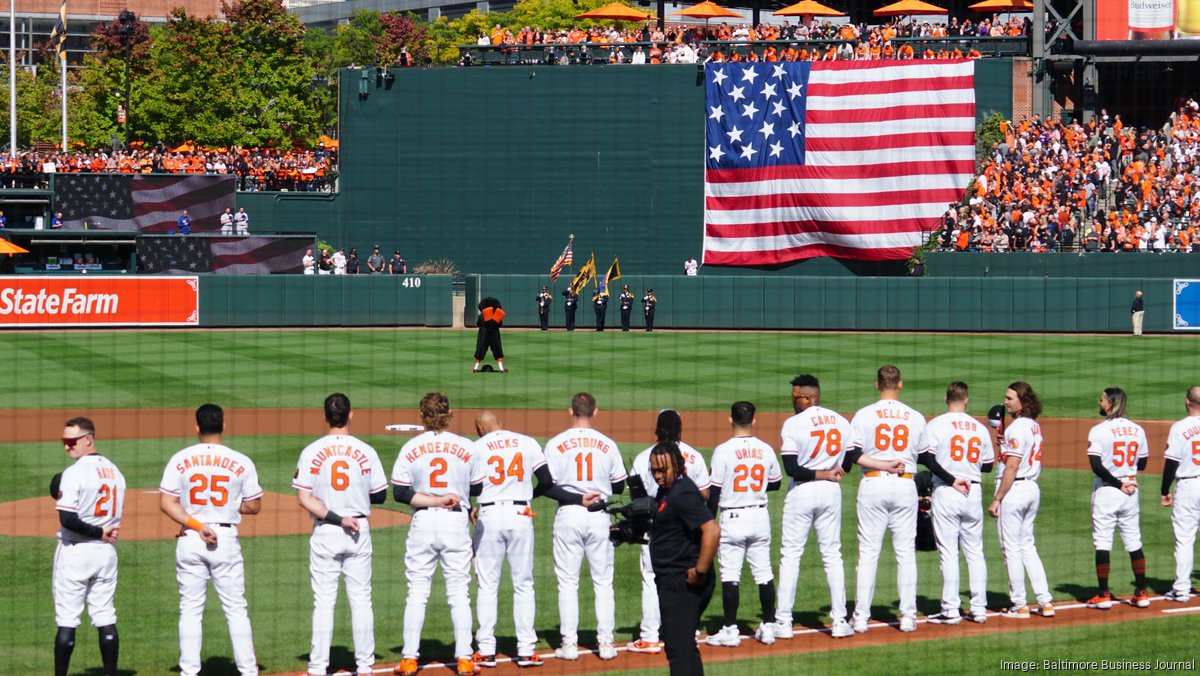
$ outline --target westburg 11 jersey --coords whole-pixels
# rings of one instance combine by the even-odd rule
[[[531,501],[533,497],[533,475],[538,468],[547,464],[541,446],[531,437],[507,430],[496,430],[485,435],[476,442],[476,451],[478,455],[473,483],[482,483],[482,493],[477,497],[480,504],[502,501]]]
[[[781,470],[773,449],[769,444],[753,436],[737,436],[715,447],[713,455],[711,482],[713,486],[721,488],[719,507],[723,510],[767,505],[767,484],[782,481]]]
[[[236,525],[241,522],[240,503],[261,498],[263,493],[254,463],[245,455],[222,444],[199,443],[177,452],[166,465],[160,487],[160,492],[179,497],[181,505],[188,515],[204,523],[222,523]]]
[[[554,482],[576,493],[600,492],[604,499],[612,495],[612,483],[626,479],[627,475],[616,443],[605,435],[591,428],[570,428],[552,438],[546,445],[544,450]]]
[[[350,435],[328,435],[313,442],[301,452],[292,484],[293,488],[309,491],[330,510],[344,516],[369,516],[371,511],[370,494],[386,490],[388,479],[377,453],[373,447]]]
[[[62,473],[56,509],[60,511],[73,512],[86,524],[103,528],[107,526],[119,526],[124,508],[126,484],[125,479],[114,463],[102,456],[92,453],[79,458]],[[59,533],[60,540],[71,543],[91,539],[64,528]]]
[[[402,448],[392,470],[391,480],[394,485],[411,487],[414,492],[437,496],[454,494],[464,501],[469,499],[471,482],[474,474],[475,452],[474,443],[464,437],[445,431],[427,431],[410,440]]]
[[[978,483],[982,477],[981,465],[995,462],[995,457],[990,428],[964,412],[948,412],[930,420],[926,428],[924,450],[935,453],[938,464],[951,475]],[[936,483],[941,480],[935,477]]]
[[[903,460],[905,474],[916,474],[917,452],[922,447],[926,421],[919,412],[897,400],[884,399],[860,409],[851,422],[854,438],[849,447],[861,449],[864,455],[886,462]]]
[[[1099,423],[1090,430],[1088,437],[1087,455],[1100,457],[1102,465],[1117,479],[1135,477],[1138,471],[1137,467],[1139,458],[1148,458],[1149,450],[1145,431],[1141,426],[1125,418],[1112,418]]]

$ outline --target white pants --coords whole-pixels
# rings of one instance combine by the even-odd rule
[[[356,664],[358,673],[368,673],[373,670],[375,646],[371,580],[372,576],[372,540],[367,520],[360,517],[358,521],[360,529],[357,534],[350,534],[341,527],[322,522],[316,523],[310,541],[310,576],[314,599],[311,648],[308,671],[313,676],[325,674],[329,666],[329,656],[334,624],[334,612],[338,591],[339,577],[345,576],[346,595],[349,602]]]
[[[1094,489],[1092,496],[1092,519],[1094,548],[1098,550],[1111,550],[1113,545],[1113,528],[1119,529],[1125,550],[1130,553],[1142,548],[1142,542],[1139,523],[1140,511],[1137,490],[1131,495],[1125,494],[1121,489],[1108,485],[1102,485]]]
[[[1197,529],[1200,524],[1200,477],[1189,479],[1180,479],[1177,484],[1172,509],[1172,523],[1175,540],[1176,575],[1173,590],[1177,592],[1191,594],[1191,578],[1194,560],[1194,547]]]
[[[790,625],[799,575],[799,566],[810,531],[815,529],[831,598],[831,618],[834,622],[846,618],[846,598],[844,566],[841,551],[841,523],[842,495],[839,483],[827,481],[814,481],[799,484],[790,490],[785,499],[782,519],[780,568],[776,620]]]
[[[315,270],[311,268],[305,268],[303,272],[303,274],[308,275],[315,275]]]
[[[1027,572],[1038,603],[1050,603],[1052,599],[1043,565],[1037,552],[1034,536],[1034,524],[1040,503],[1040,489],[1036,481],[1022,480],[1013,483],[1000,508],[1000,515],[998,521],[1000,542],[1009,580],[1010,600],[1013,608],[1020,608],[1027,605],[1025,578]]]
[[[959,616],[961,607],[959,551],[960,547],[967,564],[971,596],[970,609],[973,614],[982,615],[986,613],[987,569],[983,549],[983,511],[980,483],[971,483],[968,496],[961,495],[953,486],[942,484],[935,487],[932,496],[932,516],[935,535],[940,556],[940,562],[943,579],[941,610],[951,617]]]
[[[228,224],[223,224],[220,229],[220,234],[224,236],[229,236],[233,234],[233,226]]]
[[[748,563],[755,583],[760,586],[774,580],[770,561],[771,531],[768,508],[720,509],[720,538],[718,552],[721,582],[740,582],[743,561]]]
[[[474,535],[475,565],[477,584],[477,618],[479,627],[475,635],[479,652],[484,655],[496,654],[495,626],[497,619],[498,592],[503,563],[508,560],[513,589],[513,616],[519,656],[533,655],[538,639],[534,627],[535,613],[535,595],[533,578],[534,542],[534,531],[532,519],[522,506],[498,504],[480,508]]]
[[[653,571],[648,545],[640,545],[639,565],[642,581],[642,618],[640,626],[640,639],[647,642],[658,642],[660,638],[661,618],[655,575]]]
[[[1144,311],[1132,312],[1132,323],[1133,335],[1138,336],[1142,335]]]
[[[588,512],[583,506],[560,506],[555,515],[553,548],[555,564],[555,573],[558,580],[558,599],[561,635],[563,643],[577,643],[579,619],[578,589],[582,560],[587,558],[594,589],[597,638],[600,643],[611,643],[614,637],[615,621],[615,604],[613,584],[614,549],[608,538],[610,521],[605,512]]]
[[[404,617],[404,645],[401,652],[405,658],[419,658],[420,640],[432,579],[436,566],[440,562],[444,574],[455,642],[455,658],[472,657],[471,636],[472,622],[469,597],[470,570],[472,554],[467,512],[431,508],[415,511],[408,535],[405,556],[407,595]]]
[[[249,236],[248,228],[248,224],[236,224],[236,234],[240,236]]]
[[[53,568],[53,592],[56,626],[74,628],[80,626],[85,600],[93,627],[103,627],[115,624],[117,620],[114,601],[117,578],[118,561],[115,546],[101,541],[69,542],[56,545]]]
[[[915,552],[916,520],[918,508],[915,481],[894,475],[863,477],[857,496],[859,555],[855,611],[854,618],[869,619],[875,588],[875,579],[885,533],[890,530],[897,563],[897,578],[900,617],[916,617],[917,566]]]
[[[176,540],[177,578],[180,595],[179,641],[181,676],[198,676],[201,664],[200,659],[203,629],[202,622],[208,582],[211,578],[220,600],[228,625],[235,663],[242,676],[257,676],[258,668],[254,652],[251,626],[246,605],[244,564],[236,528],[211,525],[219,540],[211,547],[205,544],[196,531],[188,530]]]

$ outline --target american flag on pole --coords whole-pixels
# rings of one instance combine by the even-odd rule
[[[145,233],[167,233],[175,229],[177,220],[185,209],[189,211],[193,232],[220,232],[220,216],[226,208],[234,208],[235,177],[230,175],[135,175],[113,174],[54,174],[55,210],[63,213],[64,229],[70,230],[93,229],[118,230],[133,230]]]
[[[573,235],[571,235],[568,244],[552,266],[550,272],[551,283],[554,284],[561,273],[563,267],[573,265],[573,253],[572,249],[573,243]]]
[[[864,260],[905,259],[935,231],[949,203],[959,201],[973,178],[975,155],[974,63],[969,60],[932,61],[852,61],[760,63],[709,63],[705,70],[706,108],[705,224],[704,265],[764,266],[823,256]]]

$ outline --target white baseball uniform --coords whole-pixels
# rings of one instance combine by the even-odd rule
[[[850,449],[861,449],[864,456],[887,462],[902,460],[904,464],[903,474],[898,475],[885,472],[865,471],[857,496],[859,554],[855,614],[855,620],[868,621],[875,588],[875,578],[886,530],[891,530],[893,547],[897,561],[897,583],[901,618],[916,618],[917,569],[915,552],[916,520],[918,508],[916,487],[913,478],[916,471],[917,451],[922,447],[926,421],[920,413],[897,400],[882,399],[859,410],[851,421],[852,437]]]
[[[964,495],[935,475],[933,479],[932,516],[943,578],[942,593],[942,611],[949,617],[959,617],[961,608],[959,554],[960,544],[967,563],[971,595],[970,608],[973,615],[982,616],[986,613],[987,571],[983,548],[983,512],[981,482],[981,465],[996,462],[990,428],[965,413],[949,412],[930,420],[926,429],[924,451],[933,452],[939,465],[954,477],[970,480],[969,494]]]
[[[302,258],[303,274],[308,275],[315,275],[315,264],[316,260],[314,256],[308,253],[306,253]]]
[[[767,484],[782,481],[780,466],[770,445],[754,436],[736,436],[715,447],[712,458],[711,485],[721,489],[719,501],[721,531],[718,552],[721,582],[740,582],[743,561],[748,563],[756,585],[766,584],[774,579],[770,561],[771,531],[768,506]]]
[[[449,432],[426,431],[412,439],[402,447],[392,471],[391,480],[396,486],[411,487],[414,492],[438,496],[457,495],[462,501],[457,509],[435,508],[415,509],[407,537],[405,557],[407,595],[404,619],[404,644],[401,652],[405,658],[419,658],[420,638],[433,575],[438,562],[442,566],[453,626],[456,658],[470,658],[472,621],[469,598],[470,567],[472,556],[468,514],[471,481],[475,473],[476,453],[473,441]]]
[[[1191,595],[1191,577],[1194,560],[1194,547],[1197,529],[1200,524],[1200,416],[1189,416],[1173,424],[1169,432],[1165,458],[1179,462],[1176,474],[1177,483],[1172,508],[1172,523],[1175,539],[1176,574],[1173,589],[1177,593]]]
[[[615,629],[615,602],[613,584],[614,548],[609,539],[610,518],[603,512],[590,512],[581,505],[560,505],[555,514],[553,547],[558,588],[560,631],[564,644],[577,644],[579,617],[578,597],[579,575],[583,559],[586,554],[594,588],[597,637],[600,644],[612,643]],[[554,482],[567,490],[580,493],[599,492],[605,499],[612,494],[612,483],[624,480],[627,476],[617,444],[605,435],[591,428],[569,428],[551,439],[545,446],[545,453]]]
[[[245,570],[237,529],[241,519],[240,508],[243,502],[260,499],[263,494],[254,463],[244,454],[220,444],[199,443],[177,452],[166,465],[160,486],[160,492],[177,497],[187,514],[209,526],[217,535],[217,544],[211,547],[205,544],[197,531],[185,529],[176,541],[177,578],[180,594],[179,644],[181,676],[197,676],[201,665],[202,621],[208,583],[211,579],[219,597],[228,625],[236,665],[242,676],[255,676],[258,672],[245,596]]]
[[[477,584],[477,618],[479,627],[476,633],[478,652],[484,656],[496,654],[495,630],[500,579],[504,560],[508,560],[513,589],[513,616],[519,657],[534,654],[537,640],[535,629],[535,594],[533,577],[534,537],[532,503],[534,473],[547,462],[539,444],[532,437],[505,430],[496,430],[481,437],[475,444],[478,456],[473,481],[482,484],[474,537],[475,565]]]
[[[53,592],[56,627],[78,628],[85,601],[91,622],[97,628],[116,624],[117,618],[114,604],[118,558],[114,544],[84,536],[64,528],[59,531],[53,566]],[[60,496],[56,503],[56,510],[76,513],[85,524],[98,527],[119,526],[125,502],[126,481],[112,461],[93,452],[79,458],[63,472],[60,484]]]
[[[648,545],[640,545],[639,566],[642,579],[642,618],[640,626],[640,639],[645,642],[658,642],[661,625],[661,616],[656,585]],[[685,463],[685,472],[701,491],[708,489],[711,484],[710,474],[704,457],[686,442],[678,441],[678,445]],[[650,470],[649,458],[653,445],[637,455],[631,464],[630,473],[640,477],[649,497],[657,498],[658,486]]]
[[[1021,417],[1014,420],[1006,427],[1000,461],[1004,464],[1009,456],[1021,459],[1014,482],[1000,506],[998,521],[999,538],[1008,576],[1012,608],[1020,609],[1026,605],[1025,574],[1029,576],[1038,604],[1050,603],[1052,599],[1049,589],[1044,567],[1037,552],[1034,536],[1034,524],[1040,504],[1040,491],[1037,481],[1041,469],[1043,437],[1039,425],[1034,419]],[[998,490],[1005,470],[1002,467],[996,485]]]
[[[346,274],[346,266],[347,262],[346,255],[340,250],[332,254],[332,261],[334,269],[333,271],[335,275],[342,275]]]
[[[846,618],[846,599],[844,565],[841,553],[841,529],[842,493],[838,481],[811,481],[800,483],[793,481],[785,498],[782,520],[779,585],[776,620],[789,626],[794,622],[792,613],[799,576],[799,566],[810,531],[815,529],[831,598],[830,618],[835,622]],[[796,455],[799,467],[815,471],[830,470],[841,465],[853,435],[849,421],[834,411],[818,406],[813,406],[786,420],[781,431],[782,440],[781,456]]]
[[[1142,548],[1138,491],[1129,496],[1119,488],[1101,482],[1098,476],[1094,482],[1092,500],[1093,543],[1096,550],[1112,550],[1114,527],[1120,530],[1122,542],[1127,552],[1133,552]],[[1110,418],[1094,426],[1088,436],[1088,455],[1099,457],[1104,468],[1121,482],[1136,481],[1138,459],[1149,456],[1148,443],[1144,429],[1139,425],[1124,418]]]
[[[326,435],[307,446],[300,455],[292,484],[295,489],[308,492],[337,515],[357,518],[359,531],[352,534],[341,527],[315,518],[310,543],[310,577],[314,600],[311,646],[308,673],[313,676],[325,674],[328,668],[339,579],[344,574],[351,615],[356,664],[359,674],[373,671],[375,645],[372,600],[372,541],[368,518],[371,512],[370,494],[387,489],[388,479],[378,455],[373,447],[350,435]]]
[[[219,220],[220,226],[220,233],[227,236],[233,234],[234,230],[234,221],[232,213],[227,211],[222,213]]]
[[[235,226],[237,235],[244,236],[249,235],[248,228],[249,218],[245,211],[240,209],[233,217],[233,222]]]

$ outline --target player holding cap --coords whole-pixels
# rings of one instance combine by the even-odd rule
[[[1161,505],[1172,509],[1172,523],[1175,541],[1176,576],[1171,590],[1164,595],[1167,600],[1186,603],[1191,599],[1191,577],[1194,560],[1194,549],[1197,527],[1200,522],[1200,442],[1200,386],[1194,386],[1188,389],[1185,400],[1187,416],[1173,424],[1169,430],[1161,490]],[[1174,497],[1170,492],[1172,481],[1178,481]]]
[[[1107,610],[1112,606],[1113,598],[1108,586],[1113,529],[1119,529],[1124,546],[1130,557],[1135,579],[1135,591],[1130,603],[1143,609],[1150,604],[1145,573],[1146,566],[1139,525],[1140,513],[1136,475],[1147,466],[1149,451],[1145,430],[1139,425],[1125,418],[1127,395],[1121,388],[1111,387],[1104,390],[1098,401],[1100,415],[1107,418],[1089,431],[1087,451],[1091,468],[1095,476],[1092,499],[1092,519],[1098,592],[1086,604],[1091,608]]]
[[[420,403],[421,420],[426,431],[416,436],[402,447],[391,474],[396,501],[413,506],[414,513],[406,542],[405,559],[407,594],[404,615],[403,659],[396,672],[404,676],[417,674],[420,640],[433,575],[439,562],[443,569],[454,635],[454,652],[459,676],[465,676],[476,673],[471,647],[471,614],[469,598],[470,567],[472,554],[467,510],[463,505],[479,485],[471,486],[476,464],[475,446],[470,440],[447,431],[453,414],[448,398],[439,391],[425,394]]]
[[[309,676],[321,676],[327,672],[339,577],[344,576],[350,609],[357,670],[359,674],[373,674],[375,640],[372,601],[372,540],[368,522],[372,504],[384,504],[388,479],[375,448],[348,434],[352,413],[350,401],[344,393],[333,393],[324,400],[324,414],[329,433],[305,447],[300,456],[292,484],[300,504],[313,518],[313,531],[310,541],[310,577],[314,600],[311,647],[308,670]]]
[[[775,643],[774,626],[776,593],[770,557],[771,530],[767,492],[778,490],[782,482],[782,474],[772,446],[754,436],[756,407],[749,401],[738,401],[731,406],[730,422],[734,437],[714,448],[711,487],[708,501],[710,512],[720,507],[720,538],[718,552],[721,575],[724,622],[722,629],[707,639],[708,645],[736,647],[740,644],[740,634],[736,622],[740,591],[739,584],[744,560],[748,563],[759,594],[763,620],[755,633],[755,639],[766,645]]]
[[[75,634],[86,602],[91,622],[98,629],[100,653],[105,676],[116,676],[119,647],[114,600],[118,568],[118,558],[114,545],[117,539],[125,500],[126,481],[118,468],[108,459],[98,454],[95,445],[95,426],[89,418],[77,417],[66,421],[62,435],[63,448],[74,463],[51,481],[50,494],[55,500],[61,527],[55,552],[53,570],[53,593],[57,630],[54,648],[55,676],[66,676],[75,643]]]

